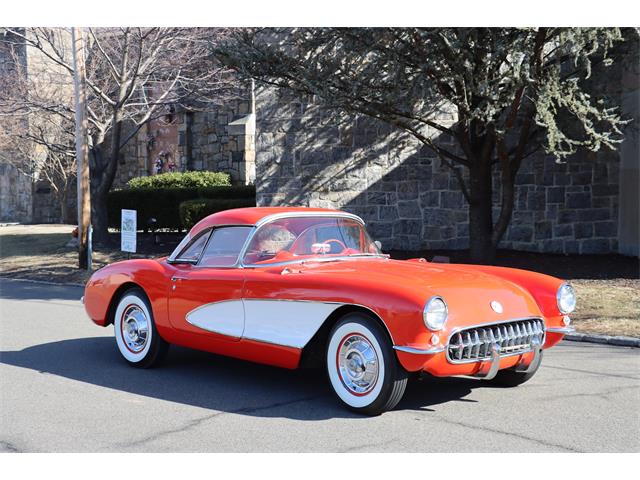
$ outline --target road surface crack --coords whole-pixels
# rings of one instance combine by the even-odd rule
[[[248,414],[280,407],[313,400],[327,396],[323,394],[288,401],[276,402],[262,406],[250,407],[245,407],[233,410],[217,412],[188,422],[177,428],[165,430],[131,442],[117,444],[118,447],[133,447],[138,446],[160,439],[160,438],[187,431],[191,429],[196,428],[215,418],[230,414]]]
[[[344,453],[354,452],[359,450],[379,447],[383,447],[391,444],[397,441],[397,438],[393,438],[383,442],[364,444],[356,445],[343,450],[341,451]]]
[[[451,424],[485,432],[490,432],[509,436],[533,442],[548,447],[557,448],[571,452],[582,453],[582,451],[566,446],[531,437],[525,435],[489,427],[480,426],[458,421],[451,420],[440,417],[436,417],[435,420],[450,424]]]

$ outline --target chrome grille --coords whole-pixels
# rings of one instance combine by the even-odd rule
[[[447,348],[447,358],[454,363],[465,363],[485,360],[490,358],[490,344],[497,344],[500,348],[500,357],[523,353],[531,349],[532,342],[543,344],[545,329],[542,319],[536,318],[530,318],[499,323],[476,326],[463,329],[453,333],[450,338]]]

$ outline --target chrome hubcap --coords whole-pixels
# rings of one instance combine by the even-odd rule
[[[344,385],[353,393],[360,395],[368,393],[376,385],[378,378],[378,358],[373,346],[365,337],[358,334],[352,334],[344,339],[338,351],[338,366],[340,377]]]
[[[133,352],[138,353],[144,349],[147,343],[149,327],[149,323],[142,309],[135,305],[131,305],[125,309],[122,317],[121,326],[122,335],[127,348]]]

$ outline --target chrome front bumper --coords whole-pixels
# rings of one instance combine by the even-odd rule
[[[494,378],[499,371],[500,359],[500,346],[495,343],[490,346],[490,359],[482,362],[480,369],[474,376],[486,380],[490,380]],[[538,339],[532,339],[531,352],[533,352],[533,357],[526,362],[524,355],[514,368],[515,371],[526,373],[537,369],[541,360],[542,345]]]
[[[568,327],[552,327],[546,328],[546,331],[550,333],[570,334],[571,333],[575,332],[575,328],[571,326],[566,326]]]
[[[407,353],[422,355],[431,355],[440,353],[444,351],[446,347],[436,347],[428,349],[420,349],[411,347],[394,345],[393,348],[395,350]]]

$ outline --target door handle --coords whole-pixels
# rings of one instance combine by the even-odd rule
[[[176,284],[178,280],[182,281],[183,280],[187,280],[187,278],[186,277],[176,276],[172,276],[171,279],[172,283],[173,281],[171,288],[172,291],[176,290]]]

